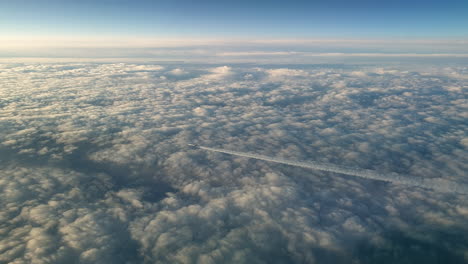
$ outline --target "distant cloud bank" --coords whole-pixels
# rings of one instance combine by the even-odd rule
[[[252,39],[178,38],[138,38],[124,36],[119,38],[115,37],[48,37],[2,36],[0,40],[0,60],[5,61],[14,58],[56,58],[57,60],[65,58],[77,60],[81,58],[92,59],[115,59],[120,58],[144,60],[158,60],[162,61],[181,60],[195,62],[258,62],[273,62],[278,59],[272,57],[284,57],[283,62],[292,63],[313,63],[318,56],[326,59],[332,57],[364,57],[433,58],[468,58],[468,40],[464,39]]]

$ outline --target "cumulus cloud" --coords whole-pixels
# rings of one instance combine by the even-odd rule
[[[321,263],[412,263],[416,262],[437,263],[441,258],[448,263],[468,262],[467,198],[463,194],[433,192],[422,188],[391,184],[292,167],[189,148],[189,143],[261,154],[291,160],[310,160],[379,171],[385,173],[395,172],[433,180],[446,180],[467,184],[466,91],[468,86],[466,67],[454,65],[435,67],[422,66],[411,69],[398,66],[318,65],[222,65],[111,63],[69,63],[23,64],[0,65],[0,206],[0,262],[11,263]]]

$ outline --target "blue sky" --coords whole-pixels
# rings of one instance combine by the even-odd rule
[[[289,0],[225,1],[203,0],[199,1],[177,0],[166,1],[132,0],[60,0],[24,0],[6,1],[0,0],[0,58],[17,58],[21,57],[48,58],[54,57],[67,58],[150,58],[160,60],[209,60],[218,61],[222,58],[232,61],[244,61],[252,56],[270,58],[286,57],[293,61],[314,61],[317,54],[341,53],[368,54],[428,54],[432,55],[449,54],[453,57],[468,56],[468,0],[437,1],[433,0],[394,1],[373,1],[369,0],[349,1],[336,0],[312,1]]]
[[[64,0],[40,1],[17,0],[0,2],[0,30],[7,35],[56,35],[111,36],[178,37],[182,36],[197,37],[272,37],[276,38],[290,37],[375,38],[409,37],[416,38],[453,38],[468,37],[468,1],[459,0],[441,1],[401,1],[301,1],[295,0],[285,1],[267,0],[253,1],[189,1],[185,0],[157,1],[105,0],[97,1],[86,0],[80,1]]]

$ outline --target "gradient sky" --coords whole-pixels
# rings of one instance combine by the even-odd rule
[[[281,56],[295,62],[302,61],[307,62],[316,61],[307,56],[313,53],[419,54],[437,55],[442,54],[458,57],[468,56],[468,0],[437,1],[433,0],[402,0],[384,1],[362,0],[352,1],[338,0],[286,1],[272,0],[240,1],[138,0],[24,0],[6,1],[0,0],[0,58],[144,58],[162,60],[218,61],[222,58],[231,61],[245,61],[253,55],[258,62],[260,56],[277,59]]]
[[[468,36],[468,1],[462,0],[437,1],[433,0],[414,0],[372,1],[368,0],[352,1],[339,0],[315,1],[290,0],[286,1],[268,0],[246,1],[216,1],[212,0],[192,1],[184,0],[162,1],[141,0],[137,1],[125,0],[102,0],[98,1],[86,0],[53,0],[49,1],[31,0],[0,1],[0,31],[5,35],[21,35],[38,36],[45,35],[116,36],[120,35],[144,37],[234,37],[324,37],[380,38],[384,37],[457,38]]]

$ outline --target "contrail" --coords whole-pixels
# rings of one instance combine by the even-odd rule
[[[468,194],[468,185],[453,182],[441,179],[434,179],[410,176],[393,173],[389,173],[385,174],[372,170],[351,168],[351,167],[338,166],[333,164],[318,162],[309,162],[295,161],[261,155],[235,151],[201,146],[190,144],[188,145],[206,150],[243,157],[250,158],[294,166],[324,171],[337,173],[364,178],[369,179],[420,187],[444,192],[455,193]]]

